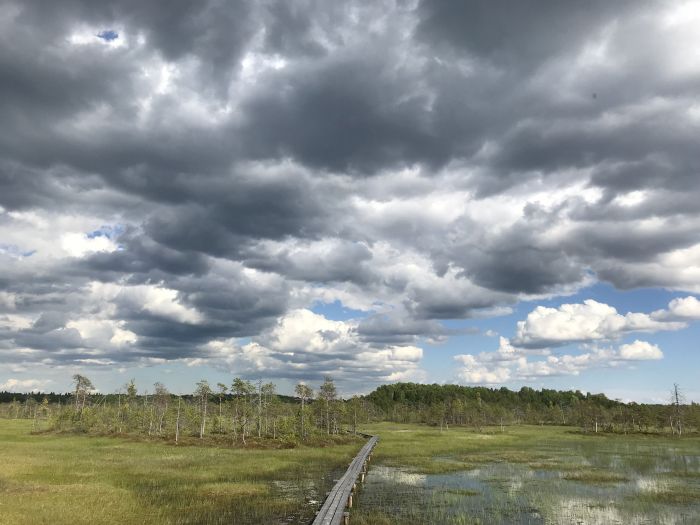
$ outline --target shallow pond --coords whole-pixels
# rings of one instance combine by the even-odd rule
[[[544,444],[533,451],[529,461],[501,461],[492,453],[487,461],[479,457],[434,457],[433,461],[455,467],[461,463],[469,468],[440,474],[426,474],[413,472],[408,468],[375,464],[371,468],[353,513],[352,523],[469,524],[574,524],[578,525],[641,524],[657,524],[672,525],[700,523],[700,451],[691,450],[636,443],[595,443],[585,442],[578,445],[569,443],[564,446]],[[509,450],[502,457],[509,458]]]
[[[316,513],[323,503],[326,495],[331,489],[335,483],[345,472],[345,468],[337,468],[324,473],[313,471],[300,472],[298,478],[294,480],[277,480],[271,482],[271,493],[274,497],[297,503],[302,502],[295,511],[290,513],[284,518],[279,521],[280,525],[306,525],[312,521]]]

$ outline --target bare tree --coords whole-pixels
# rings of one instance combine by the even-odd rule
[[[265,423],[264,430],[266,434],[269,433],[269,416],[270,408],[273,402],[276,397],[276,386],[271,382],[261,385],[261,390],[263,401],[263,407],[265,419]]]
[[[126,424],[126,429],[128,433],[131,424],[132,416],[132,411],[136,408],[137,398],[137,387],[133,378],[128,382],[123,387],[126,392],[125,414]]]
[[[73,377],[73,381],[75,385],[75,389],[74,393],[75,397],[75,411],[82,413],[86,403],[87,398],[94,389],[92,382],[86,377],[76,373]]]
[[[250,399],[255,390],[254,386],[249,381],[245,381],[240,378],[234,378],[231,390],[234,396],[234,440],[236,436],[236,422],[240,421],[241,427],[242,442],[245,446],[250,416]]]
[[[207,409],[209,397],[212,392],[207,380],[201,380],[196,384],[196,388],[194,394],[198,400],[200,411],[201,420],[200,425],[200,439],[202,439],[204,435],[206,423]]]
[[[219,402],[219,432],[222,433],[223,431],[222,406],[222,402],[227,393],[227,385],[223,384],[222,382],[217,383],[218,391],[217,393]]]
[[[320,387],[318,397],[323,400],[326,414],[325,419],[327,434],[330,434],[331,423],[330,414],[330,410],[331,402],[335,400],[337,395],[337,391],[332,378],[328,376],[326,376],[323,383]]]
[[[178,443],[179,439],[180,420],[181,402],[181,396],[178,395],[178,404],[176,422],[175,438],[175,442]]]
[[[158,434],[162,434],[163,423],[168,406],[168,402],[170,398],[170,394],[166,387],[161,382],[156,382],[154,385],[154,404],[157,410],[158,424]]]
[[[305,417],[305,402],[313,397],[313,390],[308,386],[302,383],[296,384],[295,391],[296,395],[300,398],[301,402],[301,439],[303,440],[305,437],[305,427],[304,423]]]
[[[357,419],[358,413],[361,409],[361,399],[355,394],[350,401],[350,409],[352,414],[353,434],[356,435],[357,433]]]
[[[681,437],[683,430],[683,407],[685,404],[685,398],[683,393],[678,384],[674,384],[671,394],[671,407],[670,424],[673,434],[677,433]]]
[[[263,386],[262,379],[258,379],[258,399],[257,420],[257,424],[258,438],[262,437],[262,404]]]

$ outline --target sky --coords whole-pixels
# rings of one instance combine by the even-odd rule
[[[133,377],[143,392],[159,380],[174,392],[191,392],[198,379],[229,384],[235,376],[276,382],[284,394],[300,381],[316,386],[330,374],[342,394],[365,393],[381,384],[402,381],[490,386],[577,389],[624,400],[665,402],[677,382],[689,400],[700,401],[700,179],[700,1],[523,0],[518,2],[413,0],[185,1],[1,0],[0,11],[0,391],[69,391],[73,373],[88,375],[100,392],[115,392]]]

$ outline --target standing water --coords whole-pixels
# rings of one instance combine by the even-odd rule
[[[492,451],[487,458],[450,456],[434,457],[433,462],[447,466],[446,473],[421,473],[402,466],[373,465],[353,516],[353,523],[469,524],[474,523],[499,525],[550,524],[602,525],[617,524],[654,524],[675,525],[700,523],[700,451],[675,449],[647,442],[626,442],[622,437],[619,442],[594,440],[575,444],[543,444],[517,460],[502,460]],[[460,463],[467,467],[460,471]]]

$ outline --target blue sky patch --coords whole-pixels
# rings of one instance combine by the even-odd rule
[[[119,35],[116,31],[112,30],[104,30],[102,31],[96,35],[97,37],[104,40],[108,42],[115,40],[120,37],[119,36]]]
[[[14,244],[0,244],[0,255],[4,254],[14,258],[20,259],[23,258],[30,257],[36,253],[36,250],[23,250],[18,246]]]
[[[114,225],[104,225],[97,229],[93,231],[86,234],[87,238],[105,237],[109,239],[114,239],[122,234],[125,230],[124,226],[120,224]]]

